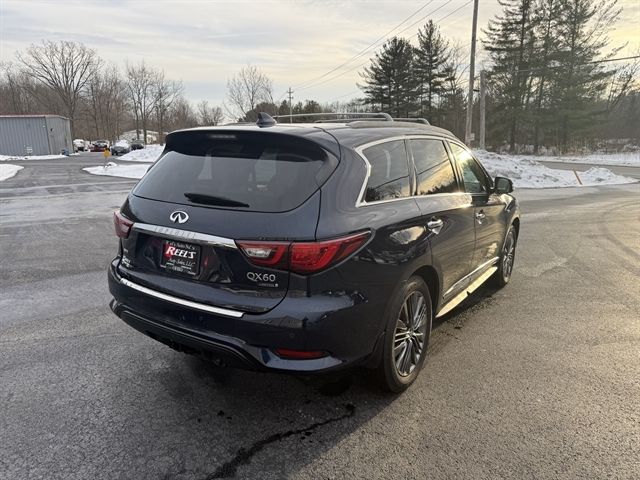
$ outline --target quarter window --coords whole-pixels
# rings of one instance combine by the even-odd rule
[[[410,196],[410,183],[407,154],[404,141],[398,140],[375,145],[364,150],[364,154],[371,166],[370,174],[365,193],[365,201],[369,202],[401,198]]]
[[[439,140],[423,139],[415,139],[411,141],[411,147],[416,169],[418,189],[417,195],[426,195],[431,194],[456,192],[458,190],[453,168],[443,142]]]
[[[466,192],[474,194],[483,193],[489,193],[491,188],[490,180],[486,175],[481,167],[469,151],[451,142],[450,145],[460,169]]]

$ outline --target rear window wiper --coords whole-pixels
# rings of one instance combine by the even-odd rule
[[[233,207],[250,207],[246,203],[230,199],[224,197],[216,196],[200,193],[185,192],[184,195],[186,198],[195,203]]]

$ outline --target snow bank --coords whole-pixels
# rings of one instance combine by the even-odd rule
[[[51,160],[67,158],[66,156],[62,155],[46,155],[18,156],[14,156],[0,155],[0,161],[11,161],[34,160]]]
[[[518,188],[544,188],[581,186],[573,171],[552,169],[538,163],[533,158],[544,161],[550,157],[542,156],[524,156],[500,154],[477,150],[475,154],[492,176],[502,176],[510,178],[514,182],[514,186]],[[577,172],[584,186],[631,183],[636,180],[617,175],[607,169],[599,167],[594,167],[585,172]]]
[[[575,174],[569,170],[560,170],[552,169],[538,163],[530,156],[516,156],[480,151],[474,152],[492,176],[504,176],[513,180],[515,187],[520,188],[544,188],[580,186]],[[83,168],[90,174],[122,177],[138,179],[142,178],[152,163],[142,163],[138,165],[119,165],[113,162],[109,162],[106,167],[102,166]],[[606,168],[594,167],[585,172],[577,172],[584,186],[631,183],[636,180],[614,174]],[[143,150],[137,150],[118,158],[125,160],[141,162],[155,161],[165,147],[158,145],[152,145]],[[549,157],[535,157],[543,160]],[[132,160],[131,155],[135,155]]]
[[[570,155],[566,156],[558,156],[554,155],[544,156],[516,156],[519,158],[533,158],[542,161],[549,161],[567,163],[580,163],[602,165],[636,166],[640,167],[640,152],[627,152],[623,153],[614,153],[610,154],[600,153],[594,153],[581,156]]]
[[[25,167],[9,164],[0,164],[0,181],[8,179],[16,175],[18,171]]]
[[[119,157],[121,160],[128,161],[151,162],[155,162],[160,155],[164,149],[164,145],[153,144],[147,145],[144,149],[132,150],[131,152]]]
[[[119,165],[113,162],[108,162],[106,166],[86,167],[82,169],[91,174],[97,175],[112,176],[136,179],[141,179],[152,164],[130,165]]]

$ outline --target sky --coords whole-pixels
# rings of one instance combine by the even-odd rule
[[[468,52],[471,40],[472,0],[328,0],[250,1],[182,0],[0,0],[0,62],[14,61],[16,52],[42,40],[74,40],[95,49],[101,58],[124,69],[125,62],[137,63],[144,60],[148,65],[164,70],[168,78],[183,81],[186,98],[192,101],[207,100],[214,105],[223,105],[227,81],[248,63],[257,66],[273,80],[275,99],[284,99],[287,88],[292,87],[294,100],[314,99],[321,102],[342,101],[359,96],[358,75],[375,51],[370,45],[381,45],[386,36],[412,37],[429,18],[439,24],[444,35]],[[629,44],[617,56],[635,54],[640,48],[640,0],[618,0],[624,10],[620,20],[610,34],[612,45]],[[490,19],[501,11],[497,0],[480,0],[478,21],[479,35]],[[353,58],[364,50],[363,54],[329,75],[322,76]],[[394,29],[413,13],[411,19]]]

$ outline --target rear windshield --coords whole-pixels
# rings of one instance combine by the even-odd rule
[[[337,164],[337,159],[317,144],[303,139],[281,134],[241,133],[226,134],[207,132],[185,132],[168,141],[166,152],[139,182],[133,192],[136,196],[180,204],[265,212],[282,212],[298,207],[316,191],[328,177]]]

